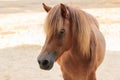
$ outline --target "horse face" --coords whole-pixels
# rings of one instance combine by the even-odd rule
[[[71,35],[70,31],[69,24],[68,20],[65,20],[65,22],[63,26],[57,31],[55,35],[49,35],[49,33],[46,37],[46,40],[44,45],[39,56],[38,57],[38,61],[40,65],[40,68],[47,70],[51,69],[53,65],[54,61],[56,61],[63,53],[69,49],[70,49],[71,45]]]
[[[61,5],[61,15],[64,21],[63,25],[59,26],[57,26],[57,29],[54,35],[52,34],[47,34],[45,43],[43,47],[39,56],[38,57],[38,62],[40,66],[40,68],[47,70],[51,69],[52,68],[54,63],[63,53],[69,49],[70,49],[71,45],[71,35],[70,31],[71,33],[69,26],[70,28],[69,21],[67,11],[64,5],[62,3]],[[44,8],[46,7],[47,8],[46,5],[42,5],[44,6]],[[44,9],[47,10],[48,13],[48,10],[49,9]]]

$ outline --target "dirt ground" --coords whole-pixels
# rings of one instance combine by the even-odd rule
[[[48,71],[40,70],[37,61],[37,57],[40,51],[41,46],[36,46],[25,45],[23,46],[19,46],[15,47],[5,48],[0,50],[0,80],[63,80],[62,77],[59,66],[56,63],[54,66],[52,69],[53,70]],[[104,60],[104,61],[100,67],[98,68],[97,75],[98,80],[120,80],[119,71],[120,73],[120,56],[120,52],[118,51],[108,51],[106,52],[106,56]]]
[[[100,24],[100,29],[104,35],[106,40],[107,46],[106,54],[105,58],[103,62],[100,66],[97,71],[97,76],[98,80],[120,80],[120,75],[119,77],[120,69],[120,46],[119,48],[120,42],[120,0],[91,0],[62,0],[56,0],[58,1],[50,0],[0,0],[0,80],[63,80],[59,66],[58,66],[56,62],[54,66],[51,71],[45,71],[40,69],[37,62],[37,56],[39,55],[40,51],[45,39],[45,35],[43,29],[43,25],[45,18],[46,14],[42,8],[41,5],[42,2],[52,5],[54,5],[62,2],[71,5],[76,5],[95,16]]]

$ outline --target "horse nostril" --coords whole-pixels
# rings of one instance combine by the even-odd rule
[[[43,60],[42,63],[43,66],[45,66],[49,64],[49,61],[47,60]]]
[[[50,70],[53,66],[54,61],[46,59],[38,59],[39,67],[42,69],[46,70]]]
[[[38,63],[42,66],[47,66],[49,63],[49,61],[47,60],[38,60]]]

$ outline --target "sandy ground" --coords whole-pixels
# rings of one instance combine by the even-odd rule
[[[40,51],[40,46],[35,46],[25,45],[23,46],[19,46],[15,47],[5,48],[0,50],[0,80],[63,80],[62,77],[59,67],[56,63],[52,69],[53,70],[48,71],[40,70],[38,65],[37,62],[37,58],[38,54]],[[101,66],[98,68],[97,75],[98,80],[120,80],[119,71],[120,73],[120,57],[120,52],[116,51],[107,51],[105,59]]]
[[[104,35],[106,40],[107,45],[107,49],[105,59],[101,66],[98,68],[97,75],[98,80],[120,80],[120,75],[119,77],[120,69],[120,57],[120,46],[119,48],[120,42],[120,0],[108,0],[110,1],[104,0],[99,0],[101,1],[95,0],[79,0],[81,1],[76,0],[72,1],[73,0],[67,0],[65,1],[61,0],[57,0],[56,2],[52,0],[25,0],[27,1],[21,0],[0,0],[0,80],[62,80],[62,76],[59,67],[55,62],[55,64],[52,70],[48,71],[40,70],[37,61],[37,56],[39,55],[40,51],[45,39],[45,35],[43,29],[43,25],[46,14],[43,10],[40,4],[44,2],[51,5],[55,5],[57,3],[63,2],[67,4],[73,4],[77,5],[81,8],[90,13],[96,17],[100,24],[100,29]]]

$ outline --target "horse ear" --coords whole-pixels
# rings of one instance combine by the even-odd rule
[[[65,5],[61,3],[60,5],[61,9],[61,13],[62,17],[67,18],[69,17],[69,11],[68,11],[66,6]]]
[[[46,12],[49,12],[51,8],[52,7],[47,6],[43,3],[42,2],[43,7]]]

